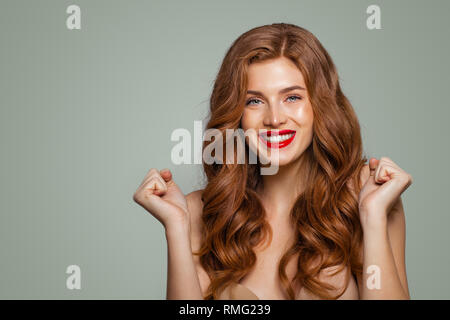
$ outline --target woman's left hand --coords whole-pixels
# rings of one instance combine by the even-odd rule
[[[398,201],[401,195],[412,183],[412,176],[403,170],[390,159],[386,157],[382,157],[379,161],[375,158],[370,158],[369,161],[370,174],[362,188],[359,195],[359,207],[361,222],[364,227],[375,225],[384,225],[387,220],[387,215]]]

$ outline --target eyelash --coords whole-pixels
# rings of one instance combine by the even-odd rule
[[[246,103],[246,105],[249,105],[251,101],[260,101],[259,99],[253,98],[251,99],[249,99]],[[302,98],[298,96],[292,95],[294,96],[290,96],[286,99],[293,98],[297,98],[298,100],[302,100]]]

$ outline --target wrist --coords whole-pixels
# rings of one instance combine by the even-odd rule
[[[190,237],[190,225],[191,224],[186,221],[182,220],[183,221],[172,221],[168,222],[164,225],[166,237],[181,237],[186,236]]]
[[[363,229],[365,233],[373,233],[380,234],[378,233],[383,232],[387,231],[387,214],[384,212],[367,212],[363,211],[362,213],[361,211],[361,221],[362,229]]]

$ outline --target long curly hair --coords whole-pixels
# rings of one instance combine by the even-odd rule
[[[336,68],[330,56],[315,36],[304,28],[289,23],[275,23],[254,28],[239,36],[227,51],[215,81],[210,100],[210,111],[205,129],[216,129],[225,137],[226,129],[238,129],[243,111],[247,88],[247,72],[249,64],[280,57],[290,58],[303,74],[313,110],[313,139],[305,154],[308,176],[300,178],[306,182],[306,187],[296,200],[290,212],[290,217],[295,228],[295,239],[278,264],[278,274],[289,299],[296,299],[295,286],[299,285],[322,299],[336,299],[342,295],[347,287],[350,275],[362,275],[362,230],[359,218],[357,195],[361,188],[359,176],[367,159],[362,153],[362,142],[358,120],[350,103],[341,90]],[[265,210],[256,189],[262,184],[259,161],[251,165],[248,160],[248,146],[241,140],[246,151],[245,164],[227,162],[207,164],[203,159],[203,166],[208,182],[202,193],[203,209],[201,220],[203,231],[200,249],[193,254],[199,255],[200,263],[211,280],[204,299],[217,299],[220,293],[232,282],[238,282],[252,269],[256,261],[255,246],[267,239],[269,245],[274,234],[265,218]],[[331,294],[335,287],[319,280],[318,276],[323,269],[334,266],[339,266],[335,274],[348,267],[345,287],[336,295]],[[298,255],[297,271],[293,279],[288,279],[285,269],[289,261]],[[203,141],[203,150],[211,144],[220,141]],[[234,154],[229,156],[236,158],[236,148]],[[224,145],[228,140],[222,139]]]

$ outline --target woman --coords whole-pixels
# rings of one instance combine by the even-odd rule
[[[226,128],[261,133],[245,135],[245,149],[259,154],[257,163],[249,162],[247,156],[244,163],[202,163],[208,180],[205,189],[192,192],[185,197],[175,183],[169,170],[151,169],[134,195],[134,200],[157,218],[164,226],[168,244],[168,266],[167,299],[410,299],[405,267],[405,217],[400,195],[412,182],[412,177],[387,157],[366,159],[362,154],[362,143],[359,124],[351,104],[341,90],[336,69],[329,55],[313,34],[293,24],[277,23],[255,28],[241,35],[228,50],[216,79],[210,101],[210,115],[206,129],[217,129],[225,135]],[[267,166],[263,159],[273,161],[272,154],[278,154],[278,172],[262,175],[260,169]],[[210,144],[214,142],[204,141],[203,150]]]

